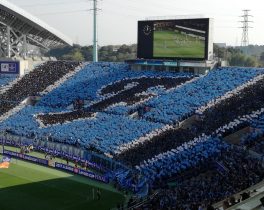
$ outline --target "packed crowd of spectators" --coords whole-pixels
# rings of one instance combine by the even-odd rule
[[[233,89],[251,79],[262,72],[262,70],[252,69],[227,68],[211,72],[205,77],[199,79],[181,88],[169,92],[160,90],[152,90],[151,92],[159,91],[158,98],[154,98],[143,104],[149,107],[153,107],[144,117],[149,120],[151,120],[166,123],[173,123],[173,121],[179,120],[202,105],[224,93]],[[88,99],[91,101],[97,99],[104,107],[108,107],[107,111],[108,113],[117,114],[127,114],[131,109],[129,105],[133,104],[133,100],[128,106],[120,105],[117,103],[111,102],[112,106],[108,106],[109,101],[102,101],[106,96],[113,95],[109,92],[115,93],[126,86],[122,83],[128,84],[125,82],[131,80],[130,86],[133,82],[131,78],[140,77],[168,77],[177,75],[170,73],[145,71],[141,72],[135,72],[128,70],[128,66],[121,64],[114,64],[104,63],[102,64],[93,64],[86,66],[84,70],[77,74],[72,79],[67,81],[58,88],[48,95],[41,101],[40,105],[56,107],[64,107],[69,105],[73,101],[78,98],[83,100]],[[143,95],[135,100],[145,99],[150,96]],[[228,81],[223,85],[223,78]],[[180,76],[186,76],[186,74],[180,74]],[[108,88],[109,88],[108,92],[103,92]],[[188,95],[189,96],[184,98],[183,95]],[[113,97],[107,100],[113,100]],[[92,108],[96,110],[96,106]]]
[[[44,96],[36,106],[27,106],[1,123],[0,130],[8,130],[17,135],[41,139],[48,136],[54,141],[73,145],[104,154],[132,166],[142,175],[146,177],[152,189],[159,188],[163,189],[156,198],[146,205],[144,209],[174,209],[181,210],[186,209],[201,210],[215,202],[227,197],[260,181],[264,177],[263,170],[258,161],[247,156],[244,151],[224,143],[222,137],[227,133],[233,132],[245,123],[255,124],[254,128],[258,131],[257,136],[264,133],[264,118],[258,117],[264,113],[264,70],[244,68],[224,68],[212,71],[207,75],[199,77],[181,73],[157,72],[148,71],[136,72],[130,70],[126,64],[99,63],[89,64]],[[0,115],[10,110],[27,97],[39,94],[48,87],[79,66],[79,62],[60,62],[49,62],[40,66],[17,82],[0,96]],[[128,174],[121,172],[120,177],[120,184],[144,185],[146,181],[135,178],[130,179]],[[171,188],[165,187],[160,183],[172,178],[177,180],[176,187]],[[181,127],[180,121],[186,119],[191,116],[195,117],[188,129]],[[135,111],[139,114],[137,118],[130,117]],[[68,110],[73,103],[75,110]],[[245,146],[249,144],[245,138]],[[251,120],[256,117],[258,121]]]
[[[248,122],[248,123],[244,126],[249,128],[248,132],[244,134],[243,135],[240,140],[240,145],[245,147],[259,154],[260,155],[264,156],[264,115],[262,114]]]
[[[105,112],[108,107],[114,106],[117,104],[123,103],[129,106],[137,103],[141,103],[145,100],[153,96],[153,93],[149,93],[145,92],[150,88],[160,86],[158,87],[162,87],[166,90],[177,87],[193,78],[191,77],[179,77],[171,78],[167,77],[159,78],[142,77],[135,79],[123,80],[112,85],[107,86],[101,90],[102,95],[109,94],[111,95],[97,102],[92,103],[91,105],[81,110],[70,112],[58,114],[50,114],[42,115],[38,117],[44,125],[48,125],[61,123],[61,124],[67,121],[71,121],[77,119],[87,118],[95,115],[91,112]]]
[[[144,71],[131,71],[128,65],[124,64],[116,63],[92,63],[87,65],[79,72],[50,93],[44,97],[42,99],[39,105],[48,107],[46,106],[57,108],[64,108],[68,106],[77,99],[92,101],[96,100],[98,101],[103,99],[107,95],[100,91],[106,87],[112,85],[118,81],[124,80],[128,80],[132,78],[149,77],[182,77],[187,75],[191,77],[191,74],[181,73],[176,74],[171,72]]]
[[[152,159],[144,161],[143,163],[135,167],[142,173],[151,181],[153,182],[158,179],[172,177],[173,175],[185,170],[186,169],[194,167],[205,160],[211,157],[216,155],[227,147],[227,145],[221,142],[221,140],[217,138],[205,137],[201,137],[186,143],[176,149],[172,149],[172,150],[154,157]]]
[[[129,142],[158,128],[162,127],[162,123],[155,123],[142,120],[134,120],[127,116],[99,113],[94,117],[91,118],[90,114],[81,110],[77,110],[74,112],[67,111],[65,107],[72,103],[71,99],[77,99],[82,100],[93,91],[93,97],[98,97],[99,102],[106,98],[102,92],[100,95],[100,88],[110,87],[109,82],[114,85],[114,80],[119,78],[125,81],[135,77],[143,82],[140,78],[149,76],[150,85],[156,85],[161,82],[165,87],[170,88],[192,78],[190,74],[178,74],[167,72],[135,72],[128,70],[126,65],[120,64],[104,64],[90,64],[62,84],[44,97],[35,107],[26,107],[17,114],[14,115],[1,124],[1,128],[11,128],[19,135],[24,135],[32,134],[38,137],[50,135],[59,142],[63,142],[73,144],[78,140],[83,147],[88,148],[96,148],[103,152],[113,152],[121,144]],[[43,128],[39,128],[39,121],[36,116],[43,117],[47,113],[59,113],[66,110],[68,117],[67,121],[63,120],[57,115],[60,120],[55,119],[53,123],[57,125]],[[87,113],[84,119],[77,121],[72,120],[82,117]],[[66,123],[62,125],[58,125],[55,123]],[[144,83],[143,87],[149,86]],[[126,84],[125,90],[129,89]],[[136,92],[140,91],[137,87]],[[95,86],[99,89],[94,89]],[[69,99],[69,94],[72,97]],[[90,84],[92,84],[90,89]]]
[[[173,186],[165,185],[163,180],[156,181],[156,188],[160,188],[162,189],[158,195],[151,201],[136,209],[152,210],[174,209],[181,210],[198,210],[213,209],[212,204],[230,197],[229,201],[224,202],[229,206],[233,205],[237,202],[232,195],[246,189],[251,186],[261,181],[264,177],[263,168],[259,161],[247,155],[246,151],[233,147],[228,147],[212,157],[205,160],[198,165],[175,175],[174,180],[171,181]],[[218,163],[223,167],[223,169],[219,169]]]
[[[227,92],[230,91],[243,84],[260,74],[263,74],[263,70],[247,68],[222,68],[210,72],[205,76],[181,88],[162,95],[148,102],[149,103],[145,104],[154,108],[143,117],[155,121],[160,121],[166,123],[172,123],[176,121],[180,121],[193,112],[197,109],[206,104],[210,101],[223,95]]]
[[[198,129],[205,133],[211,132],[237,118],[240,116],[246,115],[263,108],[264,95],[262,94],[264,89],[264,78],[261,79],[254,84],[250,85],[231,97],[224,99],[221,103],[217,103],[216,105],[211,108],[206,110],[201,116],[203,122],[207,122],[206,126],[199,126]]]
[[[256,69],[248,69],[226,68],[213,71],[205,76],[189,81],[193,76],[180,73],[160,72],[145,71],[141,72],[136,72],[129,70],[127,65],[119,64],[100,63],[98,64],[89,64],[69,79],[48,94],[44,96],[40,102],[34,107],[26,107],[17,114],[12,116],[0,125],[1,129],[11,128],[19,135],[25,135],[33,133],[33,135],[38,137],[50,135],[59,142],[74,144],[78,141],[82,147],[95,149],[112,155],[119,150],[120,146],[130,143],[148,134],[157,129],[160,130],[164,127],[164,123],[168,118],[164,115],[164,119],[160,121],[152,120],[146,116],[157,108],[154,106],[143,106],[158,99],[162,100],[167,95],[176,97],[172,104],[168,101],[164,100],[164,113],[168,104],[174,105],[171,111],[175,112],[179,111],[179,116],[184,117],[184,113],[188,115],[195,112],[194,99],[197,99],[197,106],[204,105],[212,99],[221,96],[226,92],[248,81],[264,71]],[[146,160],[159,154],[165,152],[197,137],[205,131],[201,130],[195,131],[198,126],[193,126],[193,132],[182,129],[166,129],[159,134],[151,138],[148,144],[141,145],[134,150],[131,148],[130,153],[121,154],[118,158],[126,161],[133,165],[139,164],[142,160]],[[120,94],[129,104],[129,100],[135,96],[141,98],[136,94],[142,91],[148,94],[153,93],[159,96],[152,98],[147,102],[141,104],[143,108],[138,109],[140,119],[132,119],[127,115],[135,109],[128,106],[116,106],[110,100],[114,98],[119,102],[119,97],[115,97],[115,93]],[[86,100],[87,98],[95,99],[85,109],[85,111],[81,110],[70,111],[65,108],[76,100]],[[214,131],[209,124],[205,126],[209,133]],[[47,115],[46,124],[41,120]],[[67,117],[61,119],[61,112],[66,112],[62,115]],[[173,126],[177,127],[177,116]],[[187,108],[182,114],[178,109],[182,110]],[[99,109],[100,113],[92,114]],[[157,116],[163,112],[161,109]],[[181,100],[175,100],[181,96]],[[114,107],[106,108],[110,105]],[[146,147],[149,151],[146,153]],[[180,103],[185,100],[184,104]],[[213,116],[214,111],[210,116]],[[50,115],[47,113],[54,113]],[[81,120],[75,120],[81,118]]]
[[[244,145],[249,149],[257,153],[263,157],[264,155],[264,134],[263,132],[259,132],[256,134],[257,133],[253,134],[255,133],[249,135],[245,140]]]
[[[35,96],[46,89],[49,86],[53,84],[58,80],[71,71],[74,71],[76,67],[80,65],[80,62],[58,61],[49,61],[37,67],[33,71],[28,74],[24,76],[11,87],[7,91],[0,95],[0,99],[1,103],[0,108],[0,116],[16,106],[29,96]]]
[[[0,73],[0,88],[4,88],[3,87],[11,82],[17,78],[15,76],[11,76],[1,75]]]
[[[80,146],[87,148],[95,148],[100,151],[106,153],[111,153],[116,150],[119,145],[127,143],[163,126],[162,124],[139,120],[132,119],[128,117],[120,115],[112,115],[103,113],[99,113],[93,118],[85,119],[69,122],[59,125],[44,127],[40,127],[34,115],[36,113],[41,113],[51,109],[51,108],[36,106],[34,107],[28,106],[16,114],[10,117],[2,123],[0,125],[0,130],[9,129],[18,135],[25,136],[29,134],[38,138],[45,136],[51,135],[54,141],[75,145],[78,140]]]
[[[204,135],[211,135],[215,136],[220,133],[223,134],[227,128],[235,129],[239,125],[244,122],[239,118],[244,116],[245,120],[247,120],[246,116],[252,113],[252,112],[260,110],[263,106],[264,96],[262,93],[264,90],[264,77],[255,83],[249,85],[240,91],[235,93],[231,97],[223,98],[222,103],[217,103],[196,117],[199,118],[192,125],[190,130],[179,128],[170,128],[152,137],[150,136],[148,141],[136,142],[136,145],[130,144],[131,149],[127,149],[122,153],[117,156],[117,158],[124,160],[134,165],[139,164],[144,160],[153,158],[153,157],[168,151],[190,141],[196,137]],[[228,124],[234,122],[230,125]]]

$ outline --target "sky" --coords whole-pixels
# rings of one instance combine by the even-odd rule
[[[133,44],[137,42],[137,21],[147,19],[145,18],[163,16],[170,17],[186,15],[208,17],[214,19],[214,43],[226,43],[233,46],[238,46],[241,42],[242,31],[240,22],[243,14],[242,10],[247,9],[251,10],[250,13],[253,17],[249,18],[254,22],[250,23],[252,27],[249,32],[249,43],[252,44],[264,45],[264,29],[263,25],[264,19],[264,1],[262,0],[176,0],[98,0],[98,7],[100,10],[98,14],[98,42],[100,46],[106,45]],[[93,7],[92,0],[10,0],[9,1],[29,12],[63,33],[73,40],[73,42],[82,45],[91,45],[93,38],[93,14],[91,10]]]

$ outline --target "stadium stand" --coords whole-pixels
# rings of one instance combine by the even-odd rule
[[[24,100],[29,96],[35,96],[46,89],[50,85],[52,84],[71,71],[75,70],[75,68],[80,64],[77,62],[65,62],[67,61],[53,62],[49,61],[49,62],[39,66],[32,72],[26,75],[5,92],[0,95],[1,106],[0,107],[0,114],[2,115],[10,110],[16,106]]]
[[[85,179],[80,180],[73,194],[69,193],[73,184],[63,181],[75,181],[75,177],[65,174],[60,178],[57,171],[52,175],[44,174],[44,169],[34,173],[35,179],[28,179],[29,169],[23,168],[24,162],[20,165],[24,174],[15,176],[10,186],[0,186],[3,209],[7,206],[13,209],[7,198],[13,199],[12,192],[23,195],[19,203],[34,209],[35,198],[38,207],[41,196],[36,196],[38,191],[46,193],[59,180],[58,191],[62,194],[52,193],[50,197],[54,208],[61,209],[73,208],[82,209],[82,205],[88,204],[87,208],[104,209],[102,199],[107,202],[114,200],[112,194],[108,193],[112,185],[123,194],[132,195],[127,207],[130,210],[210,210],[241,209],[247,199],[251,199],[254,207],[244,206],[246,210],[258,210],[264,199],[264,69],[254,68],[227,67],[219,68],[217,61],[213,59],[213,43],[208,43],[212,38],[209,32],[210,25],[204,29],[202,22],[193,25],[188,23],[188,19],[181,21],[159,20],[160,24],[145,25],[141,30],[146,36],[154,33],[153,55],[157,58],[168,50],[173,54],[170,45],[185,48],[188,44],[187,54],[193,55],[191,44],[195,42],[195,51],[208,55],[199,56],[203,61],[161,59],[128,61],[132,66],[122,63],[110,63],[106,62],[86,63],[67,61],[49,61],[37,66],[32,72],[30,67],[40,63],[38,58],[27,59],[28,43],[45,49],[73,44],[71,40],[32,15],[5,0],[0,1],[0,23],[3,34],[0,57],[16,57],[20,63],[21,71],[16,73],[23,75],[17,78],[0,74],[0,155],[3,160],[5,155],[67,172],[94,180],[89,187],[85,188]],[[11,167],[12,171],[5,174],[4,179],[11,177],[14,173],[13,167],[20,161],[13,161]],[[162,31],[174,41],[156,39]],[[205,72],[205,76],[178,71]],[[255,199],[249,190],[253,188],[257,195]],[[106,193],[101,191],[101,186],[108,188]],[[118,203],[118,210],[125,210],[122,205]],[[43,179],[36,179],[43,172]],[[164,71],[145,70],[151,68]],[[23,184],[17,184],[20,177]],[[66,201],[58,202],[58,197]],[[130,69],[140,69],[140,71],[134,71]],[[61,189],[63,185],[70,187]],[[36,189],[38,182],[41,187]],[[72,205],[75,200],[78,205]]]
[[[256,69],[238,68],[223,68],[215,71],[211,71],[208,75],[199,79],[194,82],[174,91],[167,93],[156,98],[148,103],[146,104],[154,108],[143,117],[155,121],[161,121],[165,123],[172,123],[176,121],[182,121],[186,115],[188,115],[193,112],[201,106],[208,103],[208,101],[212,100],[239,86],[258,75],[264,72]]]
[[[100,101],[93,103],[85,109],[75,111],[66,113],[58,114],[39,115],[38,118],[44,125],[58,124],[59,123],[61,124],[67,121],[72,121],[76,119],[83,118],[88,118],[93,116],[92,111],[101,112],[105,111],[109,107],[122,103],[126,105],[134,105],[138,103],[142,104],[144,100],[148,100],[156,94],[144,92],[151,87],[162,86],[166,90],[177,87],[182,84],[191,79],[186,77],[172,78],[153,78],[141,77],[141,78],[126,80],[118,82],[111,86],[107,86],[106,88],[102,89],[102,93],[114,93],[114,95],[105,98]]]
[[[256,116],[252,119],[245,123],[241,129],[246,129],[246,131],[240,138],[239,145],[243,146],[250,150],[255,152],[261,156],[262,158],[264,154],[264,147],[263,138],[264,132],[263,128],[264,128],[263,124],[264,116],[263,114],[261,114]]]
[[[10,76],[0,75],[0,87],[1,89],[5,87],[4,86],[8,85],[9,83],[16,79],[16,77],[12,76]]]
[[[174,177],[175,182],[175,186],[169,187],[165,187],[159,184],[161,181],[157,184],[161,190],[158,196],[138,209],[161,209],[168,208],[180,210],[190,209],[209,208],[214,203],[218,201],[231,196],[235,193],[247,188],[261,181],[264,178],[263,169],[258,160],[249,157],[245,151],[240,149],[227,146],[222,152],[203,162],[197,166],[185,171]]]
[[[54,91],[44,97],[41,101],[39,105],[41,106],[60,107],[66,107],[71,104],[75,99],[81,99],[88,100],[89,103],[93,100],[99,100],[105,98],[106,94],[100,92],[100,90],[118,81],[127,79],[131,78],[150,77],[175,77],[175,74],[170,72],[143,71],[134,72],[130,70],[128,65],[124,64],[106,63],[98,63],[100,64],[93,63],[85,66],[82,71],[77,74],[69,80],[64,83]],[[191,74],[176,74],[177,77],[189,75]]]
[[[73,144],[78,138],[82,146],[89,147],[95,147],[103,152],[112,153],[117,150],[119,146],[139,138],[156,129],[162,128],[164,125],[159,122],[146,121],[145,114],[142,119],[130,119],[126,114],[125,116],[100,112],[92,120],[84,119],[60,125],[50,126],[40,129],[34,116],[40,113],[50,113],[68,111],[66,107],[72,103],[72,101],[78,98],[85,99],[86,97],[91,98],[96,98],[100,101],[104,100],[103,96],[106,87],[113,88],[119,86],[106,86],[110,83],[113,83],[116,76],[119,82],[123,79],[143,77],[145,73],[147,77],[160,75],[156,72],[135,72],[129,71],[128,67],[121,64],[104,64],[93,64],[86,66],[83,70],[79,72],[60,86],[45,96],[36,107],[27,107],[18,114],[13,116],[3,123],[2,128],[11,128],[18,134],[25,135],[33,133],[36,136],[44,136],[50,134],[59,142],[66,142]],[[251,71],[247,69],[230,69],[230,71],[223,69],[215,71],[206,76],[178,88],[167,91],[163,90],[159,98],[165,97],[166,93],[170,95],[174,92],[180,92],[181,95],[186,94],[186,89],[189,85],[191,90],[194,82],[200,84],[199,91],[195,91],[198,94],[206,92],[203,88],[209,85],[208,83],[214,75],[214,80],[215,88],[212,87],[208,92],[218,98],[219,94],[238,86],[262,72],[254,69]],[[222,79],[224,74],[230,75],[229,89],[224,84]],[[182,134],[188,141],[196,137],[190,133],[188,139],[185,130]],[[103,72],[106,76],[99,80],[99,72]],[[172,76],[172,73],[163,73],[164,77]],[[202,99],[208,103],[212,96]],[[158,99],[154,98],[144,103],[147,104]],[[172,144],[170,148],[164,148],[165,151],[176,146]],[[183,78],[183,74],[177,75],[178,77]],[[110,148],[108,142],[113,142]],[[241,78],[241,81],[237,82],[237,78]],[[192,97],[185,97],[190,99],[192,104]],[[87,135],[88,130],[93,131]],[[91,83],[92,89],[88,88]],[[101,90],[103,94],[98,94]],[[166,106],[166,100],[163,105]],[[67,129],[68,133],[64,134]],[[108,139],[104,138],[108,135]],[[84,88],[86,84],[87,88]],[[146,89],[142,89],[144,92]],[[151,109],[146,115],[153,109]]]
[[[260,159],[251,155],[243,146],[263,155],[262,145],[264,112],[263,102],[264,76],[264,70],[252,68],[222,68],[214,70],[206,75],[201,76],[182,73],[143,71],[131,71],[128,65],[115,63],[89,63],[77,71],[74,70],[81,63],[63,62],[49,62],[39,67],[13,84],[10,88],[0,95],[2,101],[0,109],[3,114],[16,106],[28,96],[37,95],[43,96],[35,106],[26,106],[18,112],[10,116],[0,124],[0,130],[13,135],[25,137],[31,139],[61,143],[84,149],[88,152],[94,152],[125,164],[128,167],[118,168],[107,172],[107,176],[116,183],[117,188],[127,189],[143,196],[151,193],[153,189],[157,189],[158,193],[151,201],[143,204],[142,209],[162,209],[166,206],[176,209],[198,209],[199,205],[207,206],[219,201],[259,182],[264,178],[263,170]],[[242,140],[239,146],[231,145],[225,141],[224,137],[246,127],[250,127],[250,132]],[[176,186],[168,189],[167,182],[176,182]],[[74,107],[75,101],[81,101],[83,105],[78,108]],[[74,73],[62,80],[63,77],[73,71]]]
[[[152,137],[147,141],[146,140],[141,143],[137,141],[135,146],[129,145],[132,149],[126,149],[126,151],[118,155],[118,157],[131,163],[131,161],[134,165],[142,163],[140,162],[159,154],[170,150],[176,148],[182,144],[202,135],[216,135],[215,131],[223,126],[223,129],[230,122],[237,120],[241,116],[250,114],[254,111],[258,110],[262,108],[262,96],[261,92],[263,91],[263,77],[262,79],[245,88],[241,91],[226,99],[207,110],[200,116],[196,123],[191,126],[191,130],[188,130],[180,128],[170,128]],[[254,101],[250,100],[254,97]],[[142,152],[147,151],[149,152]]]
[[[6,127],[11,128],[19,134],[24,135],[33,133],[37,136],[44,136],[52,133],[53,138],[61,142],[69,141],[67,143],[75,143],[69,139],[79,139],[82,146],[86,146],[89,145],[97,148],[104,152],[114,151],[120,144],[126,143],[147,133],[154,129],[160,128],[162,125],[159,123],[154,123],[143,120],[133,120],[126,116],[117,116],[109,114],[99,113],[85,126],[83,125],[88,121],[74,121],[73,124],[65,124],[58,126],[39,129],[35,119],[31,116],[41,113],[65,111],[65,107],[72,103],[73,97],[69,99],[67,98],[67,94],[75,95],[75,91],[67,88],[71,88],[73,83],[81,85],[73,88],[80,88],[81,90],[85,90],[84,85],[88,86],[87,90],[91,91],[87,82],[87,80],[83,80],[85,74],[90,76],[93,75],[89,70],[94,70],[93,67],[97,64],[91,64],[82,71],[78,72],[74,77],[67,81],[61,86],[50,93],[41,100],[38,106],[34,107],[27,107],[18,114],[10,118],[6,122]],[[130,75],[130,77],[135,77],[142,76],[144,72],[138,72],[134,73],[125,69],[125,73],[123,77],[126,78]],[[62,106],[51,104],[58,98],[66,100],[62,103]],[[97,70],[98,71],[109,66],[110,72],[114,71],[111,66],[112,65],[101,64],[101,69]],[[99,82],[97,74],[100,75],[97,71],[92,78],[92,82]],[[124,65],[116,65],[116,70],[115,75],[119,73],[119,69],[122,69]],[[158,72],[145,72],[146,75],[158,75]],[[184,79],[183,74],[179,74],[175,79],[179,78],[181,83],[182,78]],[[87,135],[87,129],[92,129],[94,132],[88,132],[92,135]],[[164,73],[169,80],[168,76],[172,76],[172,73]],[[82,95],[76,96],[83,98],[86,96],[87,92]],[[54,96],[54,99],[49,100],[50,94]],[[69,131],[72,130],[72,134],[64,132],[65,130]],[[107,77],[103,79],[112,78],[107,74]],[[76,82],[76,78],[81,80],[80,82]],[[48,101],[52,102],[47,105],[47,100]],[[112,141],[112,145],[110,148],[109,145]],[[96,86],[99,88],[102,84]],[[94,92],[98,92],[97,88]],[[104,138],[108,135],[108,139]],[[105,127],[105,134],[103,131]],[[14,123],[16,120],[18,123]]]

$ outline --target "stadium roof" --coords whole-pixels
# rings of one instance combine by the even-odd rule
[[[71,45],[74,43],[70,39],[58,31],[36,17],[35,17],[29,13],[13,4],[5,0],[0,0],[0,24],[7,26],[9,26],[16,31],[26,35],[30,43],[31,44],[43,47],[49,48],[56,47],[64,45]]]

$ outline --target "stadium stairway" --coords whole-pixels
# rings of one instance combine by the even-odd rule
[[[250,133],[250,127],[244,127],[246,128],[242,128],[242,129],[237,131],[237,132],[231,134],[225,137],[224,138],[225,141],[231,144],[239,145],[243,136],[248,135],[246,134]]]

